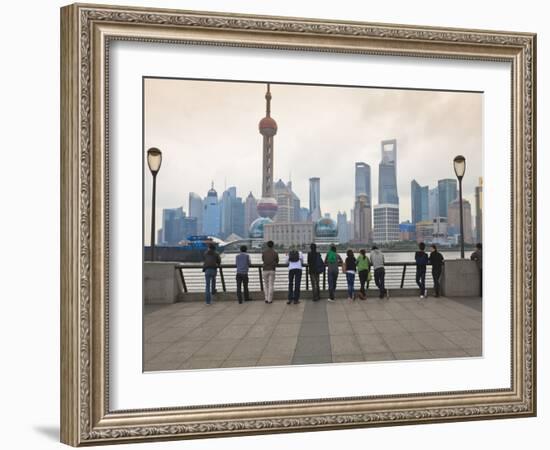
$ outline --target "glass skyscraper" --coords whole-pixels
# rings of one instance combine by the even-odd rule
[[[355,162],[355,200],[362,194],[366,194],[368,199],[369,206],[372,205],[371,186],[371,170],[369,165],[363,162]]]
[[[420,186],[416,180],[412,180],[411,185],[411,207],[412,223],[415,224],[422,221],[428,220],[429,216],[429,186]]]
[[[203,210],[203,200],[198,194],[194,192],[189,192],[189,217],[195,217],[197,220],[197,229],[196,234],[202,234]]]
[[[208,235],[215,236],[220,236],[221,230],[221,215],[220,206],[218,202],[218,197],[217,192],[212,185],[212,188],[208,192],[207,196],[204,201],[203,228],[203,233]]]
[[[397,190],[396,171],[397,143],[395,139],[391,140],[385,140],[381,142],[381,154],[382,158],[379,167],[379,176],[378,199],[378,204],[386,204],[399,205],[399,199]]]
[[[310,184],[309,195],[309,208],[312,221],[318,221],[321,217],[320,200],[320,178],[314,177],[309,179]]]
[[[182,207],[177,208],[163,209],[162,214],[162,223],[163,237],[162,241],[164,245],[174,246],[175,245],[184,238],[183,233],[183,219],[185,215]]]
[[[457,179],[443,179],[438,181],[438,190],[439,212],[439,216],[444,217],[448,217],[448,208],[449,204],[457,198]]]

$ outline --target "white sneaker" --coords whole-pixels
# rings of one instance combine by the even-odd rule
[[[424,295],[420,295],[419,297],[420,299],[424,299]]]
[[[335,300],[328,298],[330,299],[327,299],[328,302],[335,302]]]

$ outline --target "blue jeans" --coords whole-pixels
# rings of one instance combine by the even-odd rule
[[[300,295],[300,288],[302,273],[302,269],[290,269],[289,272],[289,277],[288,298],[289,302],[298,302]]]
[[[346,272],[347,287],[348,295],[349,298],[353,298],[354,292],[354,287],[355,273],[352,273]]]
[[[420,290],[420,295],[424,295],[425,289],[426,265],[417,265],[416,268],[416,282]]]
[[[211,303],[211,296],[215,291],[215,281],[217,272],[217,268],[206,268],[204,274],[205,272],[205,285],[206,303],[209,304]]]
[[[337,282],[338,275],[338,271],[328,270],[327,269],[328,278],[329,298],[332,300],[336,299],[335,298],[335,294]]]

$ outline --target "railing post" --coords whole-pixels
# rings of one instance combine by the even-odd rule
[[[260,266],[258,267],[259,275],[260,289],[263,293],[264,290],[263,281],[263,276],[262,267]]]
[[[226,291],[226,286],[223,272],[223,268],[220,266],[219,268],[221,281],[222,283],[222,287],[224,294]]]
[[[306,265],[306,272],[305,270],[306,278],[306,291],[310,290],[309,289],[309,266]]]
[[[182,268],[177,268],[176,270],[179,272],[184,292],[184,293],[188,293],[188,291],[185,279]]]
[[[404,262],[402,275],[400,288],[402,289],[404,285],[406,270],[407,266],[406,262],[405,264]]]

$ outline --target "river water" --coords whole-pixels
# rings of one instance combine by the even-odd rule
[[[414,262],[414,252],[388,252],[384,254],[386,262]],[[235,257],[237,253],[231,252],[233,253],[224,253],[221,255],[222,263],[230,264],[235,262]],[[446,259],[460,259],[460,251],[443,251],[440,251]],[[261,257],[261,253],[250,253],[251,261],[254,264],[262,262]],[[465,251],[465,257],[469,258],[471,251],[469,252]],[[341,257],[345,260],[345,253],[340,253]],[[284,256],[287,254],[279,252],[280,256]],[[325,257],[325,253],[321,253],[323,258]],[[355,253],[356,258],[359,253]],[[284,258],[281,258],[281,262],[283,262]]]

